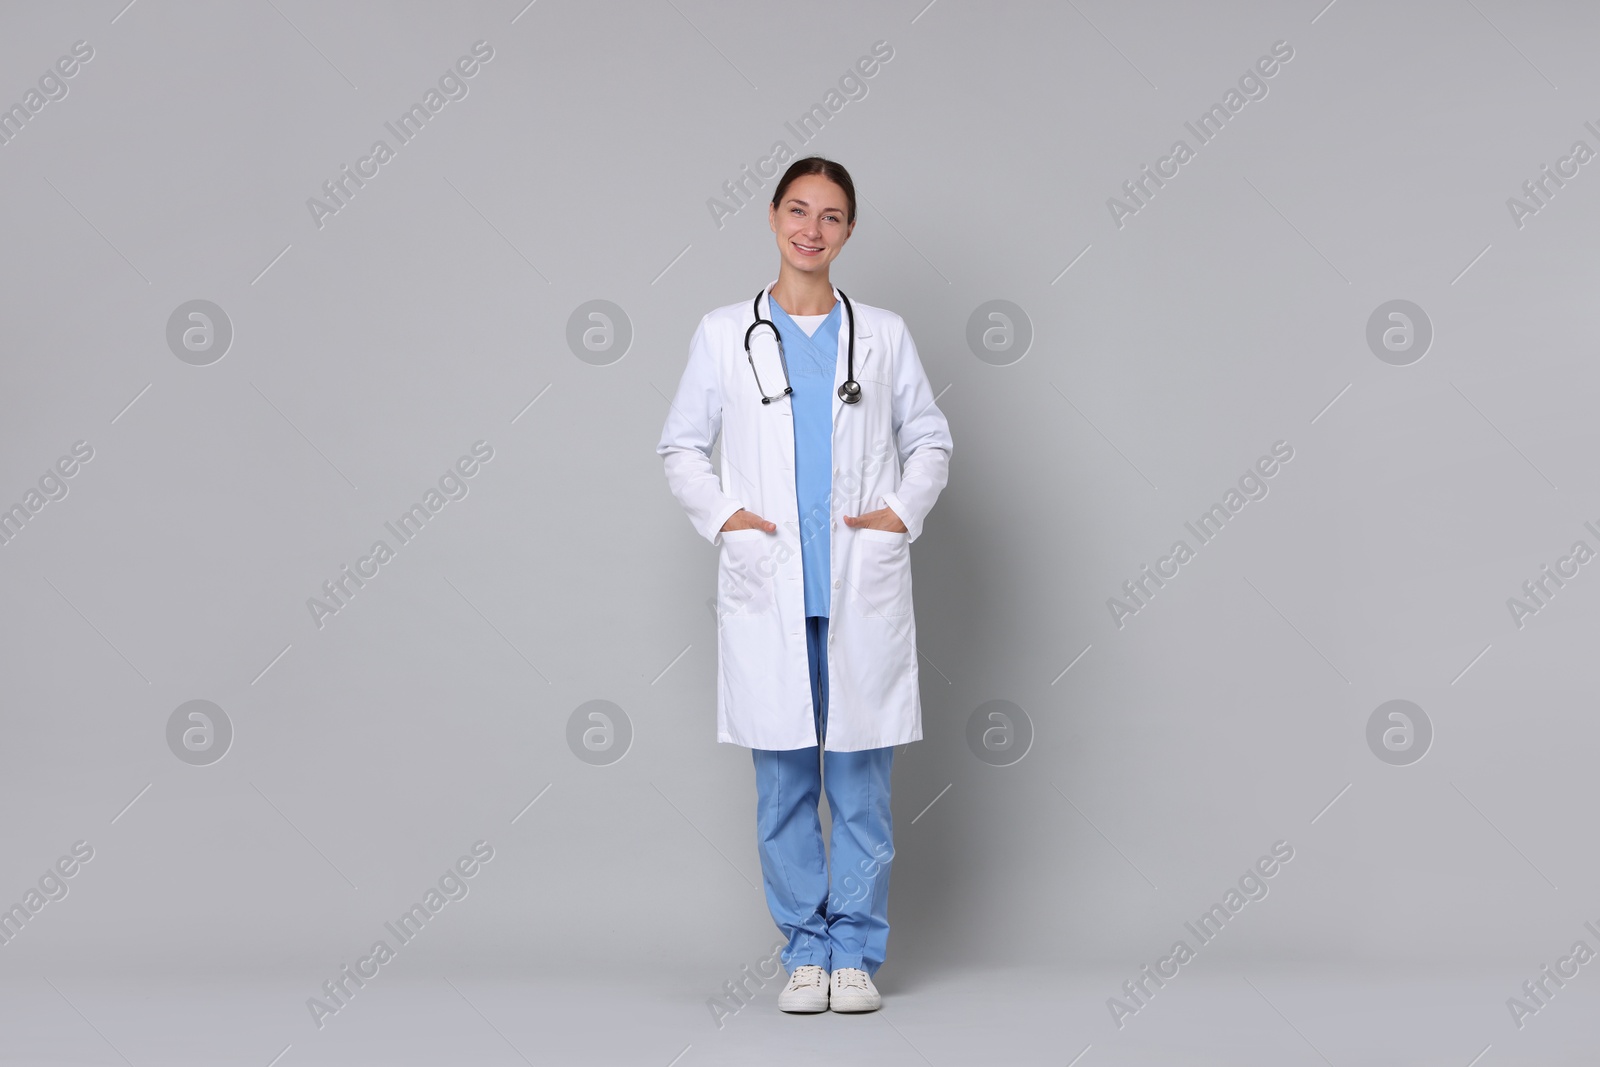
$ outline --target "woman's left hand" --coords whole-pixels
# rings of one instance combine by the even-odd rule
[[[895,532],[907,532],[907,528],[891,508],[885,507],[859,516],[842,515],[847,525],[852,527],[877,529]]]

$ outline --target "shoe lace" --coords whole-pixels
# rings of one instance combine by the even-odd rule
[[[863,990],[868,988],[867,976],[864,971],[856,968],[842,968],[834,973],[840,988],[858,989]]]
[[[795,989],[825,985],[826,977],[820,965],[802,965],[790,976],[789,989]]]

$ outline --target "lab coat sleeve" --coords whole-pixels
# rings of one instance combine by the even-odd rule
[[[894,345],[893,423],[902,470],[900,483],[893,492],[885,494],[884,501],[907,526],[909,543],[920,535],[924,520],[947,482],[949,462],[953,444],[946,418],[936,405],[931,387],[909,332],[901,321],[896,336],[890,337]]]
[[[743,505],[723,494],[720,479],[713,467],[710,453],[722,427],[722,401],[714,356],[709,344],[707,322],[703,317],[692,339],[688,361],[676,394],[671,402],[657,451],[664,459],[665,473],[672,492],[686,512],[695,530],[714,544],[719,544],[721,526]]]

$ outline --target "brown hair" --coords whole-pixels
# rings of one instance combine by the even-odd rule
[[[853,182],[847,170],[838,163],[816,155],[795,161],[785,172],[778,184],[771,202],[774,208],[778,207],[789,186],[799,177],[807,175],[820,175],[842,188],[847,198],[847,225],[853,223],[856,217],[856,197]]]

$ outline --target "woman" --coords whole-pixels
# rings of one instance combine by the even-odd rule
[[[889,872],[894,852],[889,786],[893,747],[922,738],[909,551],[947,478],[952,439],[903,320],[893,312],[851,301],[829,283],[829,268],[852,234],[857,214],[853,181],[838,163],[812,156],[790,165],[777,186],[768,213],[780,256],[779,278],[755,297],[711,311],[700,321],[659,445],[669,485],[697,531],[718,546],[718,740],[752,748],[756,776],[758,842],[769,911],[788,941],[780,957],[791,975],[778,1006],[790,1012],[875,1011],[882,1001],[870,978],[885,961]],[[817,804],[825,788],[832,820],[831,867],[825,862]],[[723,440],[720,478],[710,456],[719,432]]]

